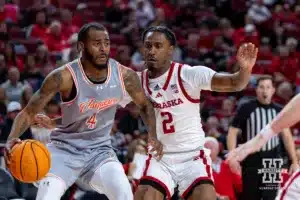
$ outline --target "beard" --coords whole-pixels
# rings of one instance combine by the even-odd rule
[[[100,70],[109,68],[108,67],[108,63],[109,59],[107,59],[106,63],[102,64],[97,64],[94,60],[94,59],[93,55],[89,52],[87,48],[85,48],[84,51],[84,57],[91,63],[96,67],[94,68],[96,68]]]

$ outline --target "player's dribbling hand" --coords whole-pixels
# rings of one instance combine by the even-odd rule
[[[22,142],[19,138],[13,138],[15,139],[8,140],[6,143],[4,154],[5,162],[6,166],[8,167],[10,163],[9,158],[9,157],[11,150],[13,147],[15,145]]]
[[[155,153],[155,155],[154,155],[157,160],[160,160],[162,158],[163,154],[163,144],[158,140],[154,138],[149,138],[148,141],[148,145],[152,147],[152,149],[150,149],[151,154],[152,153]]]
[[[246,43],[244,44],[243,44],[239,47],[236,58],[239,65],[242,69],[248,70],[252,70],[252,69],[255,64],[257,58],[258,48],[256,48],[254,44],[250,43]]]
[[[35,114],[34,120],[34,124],[36,124],[41,127],[49,129],[54,129],[56,126],[57,125],[53,123],[53,120],[52,120],[47,116],[43,114],[37,114],[36,116]]]

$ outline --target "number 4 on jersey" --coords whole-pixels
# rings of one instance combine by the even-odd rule
[[[94,129],[96,126],[97,122],[96,113],[95,113],[87,119],[86,123],[89,129]]]

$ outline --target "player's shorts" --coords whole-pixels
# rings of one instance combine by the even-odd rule
[[[300,198],[300,169],[298,169],[288,180],[283,187],[279,190],[278,195],[277,195],[275,200],[299,200]]]
[[[210,155],[210,151],[206,149],[201,150],[187,153],[166,154],[163,155],[162,159],[158,161],[150,155],[147,160],[143,176],[140,182],[141,185],[149,185],[162,192],[169,200],[174,193],[174,188],[178,185],[179,192],[182,197],[186,199],[191,195],[194,188],[200,184],[213,184],[213,176],[212,172]]]
[[[48,149],[51,154],[51,167],[49,172],[47,176],[54,176],[60,178],[66,185],[66,189],[72,185],[76,182],[78,182],[82,185],[88,186],[93,175],[97,168],[103,164],[112,160],[119,162],[112,148],[108,147],[101,147],[93,149],[89,149],[79,150],[68,144],[63,143],[55,141],[53,141],[47,145]],[[38,183],[35,184],[37,187]],[[91,188],[86,188],[92,190]]]

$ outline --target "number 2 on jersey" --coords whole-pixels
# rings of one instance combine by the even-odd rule
[[[91,116],[90,116],[86,122],[87,125],[89,129],[94,129],[96,126],[97,122],[96,113],[95,113]]]
[[[161,116],[163,120],[162,122],[164,134],[170,134],[175,132],[175,128],[173,124],[172,125],[173,121],[173,117],[171,113],[167,112],[161,112]]]

